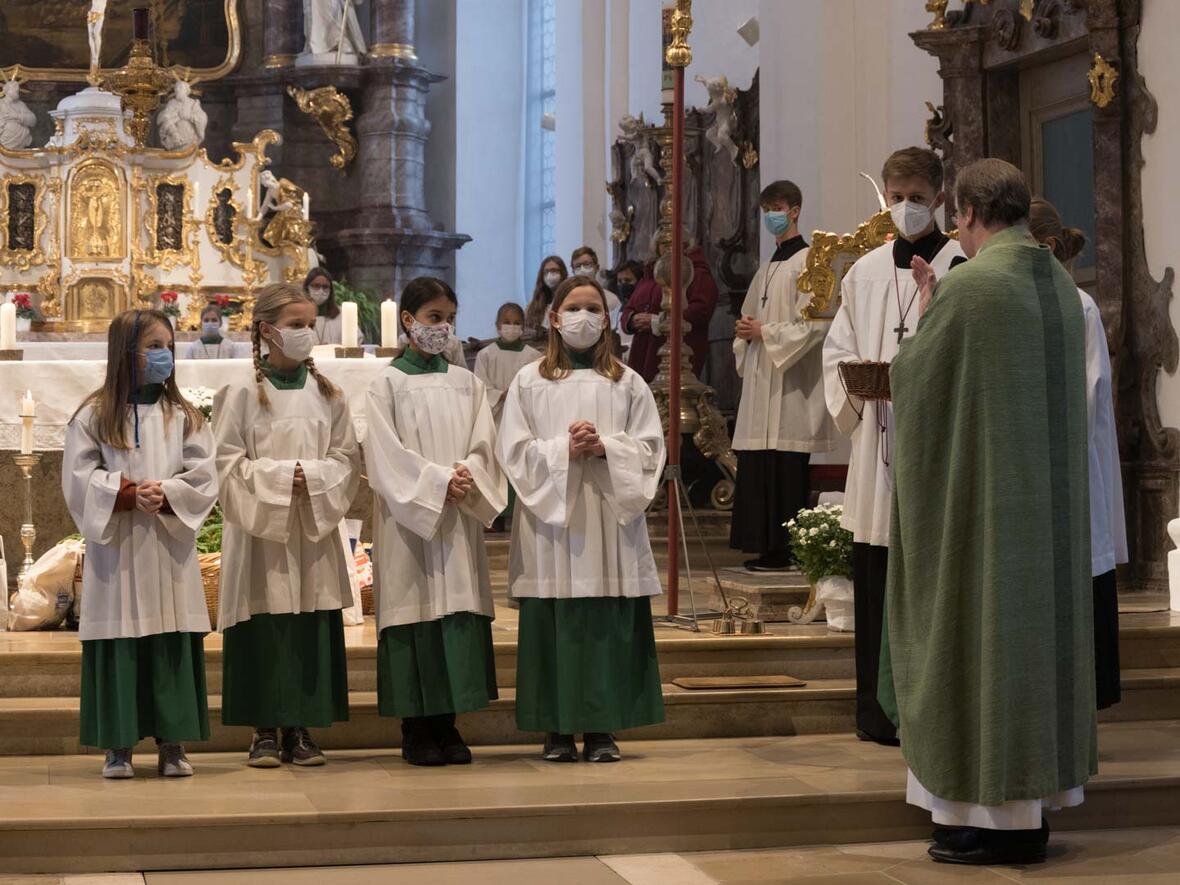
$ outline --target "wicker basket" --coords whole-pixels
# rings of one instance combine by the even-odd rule
[[[199,563],[206,603],[212,628],[216,628],[219,599],[220,553],[198,554]]]
[[[865,361],[866,362],[842,362],[838,364],[838,371],[847,394],[866,400],[890,400],[889,363]]]

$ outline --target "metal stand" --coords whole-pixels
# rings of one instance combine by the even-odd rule
[[[33,550],[37,534],[33,519],[31,478],[33,468],[39,464],[42,456],[38,453],[14,455],[14,462],[22,472],[25,482],[26,514],[25,521],[20,530],[20,538],[25,551],[25,555],[18,572],[18,587],[23,587],[27,574],[34,564]]]

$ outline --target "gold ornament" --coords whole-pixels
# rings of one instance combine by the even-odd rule
[[[347,125],[353,118],[353,111],[349,99],[334,87],[326,86],[311,90],[305,90],[296,86],[288,86],[288,93],[295,101],[302,112],[315,118],[328,138],[336,145],[338,151],[330,160],[331,164],[343,173],[356,157],[359,144]]]
[[[672,40],[665,53],[665,62],[672,67],[687,67],[692,61],[692,51],[687,41],[693,25],[693,21],[691,13],[691,0],[677,0],[676,7],[671,16],[670,26]]]
[[[151,124],[150,116],[158,107],[162,98],[174,88],[176,81],[174,75],[154,62],[149,41],[134,39],[127,64],[121,68],[101,77],[102,88],[121,97],[123,109],[133,112],[128,128],[138,147],[145,147]]]
[[[946,28],[945,15],[949,0],[926,0],[925,7],[925,11],[931,13],[935,16],[933,21],[928,26],[927,30],[942,30]]]
[[[71,260],[92,261],[117,261],[127,256],[124,235],[125,200],[120,176],[113,167],[100,160],[90,160],[82,163],[74,173],[70,181],[68,229],[70,237],[69,253]]]
[[[1104,59],[1101,54],[1096,53],[1091,67],[1088,72],[1087,76],[1091,89],[1090,97],[1093,104],[1099,108],[1106,108],[1114,100],[1119,73],[1116,67]]]
[[[843,276],[854,262],[868,252],[884,244],[897,230],[889,210],[882,210],[860,225],[854,233],[843,235],[819,231],[813,234],[812,244],[808,252],[805,267],[798,277],[797,285],[798,291],[811,294],[810,302],[801,312],[805,319],[815,321],[831,320],[840,304],[834,303]]]

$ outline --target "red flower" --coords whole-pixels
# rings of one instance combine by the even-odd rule
[[[177,302],[178,298],[178,293],[171,291],[166,291],[161,293],[160,297],[161,301],[167,304],[173,304]]]
[[[19,309],[32,309],[31,296],[27,293],[15,293],[12,298],[12,303]]]
[[[228,307],[230,302],[229,296],[224,294],[219,294],[215,296],[214,300],[217,305],[223,309]]]

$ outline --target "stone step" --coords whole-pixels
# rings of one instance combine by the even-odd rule
[[[666,722],[628,732],[628,740],[658,740],[851,733],[855,727],[855,682],[851,679],[820,679],[800,688],[685,690],[669,683],[664,686]],[[79,698],[0,698],[0,756],[74,754],[87,752],[79,743]],[[1124,671],[1122,703],[1100,714],[1102,722],[1137,722],[1180,719],[1180,670]],[[364,749],[400,746],[399,721],[378,715],[376,691],[351,691],[349,721],[312,731],[325,749]],[[467,741],[474,746],[540,743],[540,736],[518,731],[515,724],[514,688],[504,687],[498,700],[485,710],[461,716],[460,726]],[[220,724],[221,698],[215,694],[209,697],[211,737],[198,746],[203,751],[242,751],[249,746],[250,729]],[[151,741],[144,741],[140,749],[149,750]]]
[[[0,762],[0,853],[6,873],[39,873],[276,867],[631,854],[894,841],[925,838],[931,829],[928,814],[905,804],[905,765],[898,750],[860,743],[852,735],[623,742],[624,762],[613,765],[546,765],[533,747],[476,748],[475,764],[466,768],[421,769],[408,766],[392,751],[339,751],[324,768],[253,770],[243,765],[242,754],[194,753],[195,778],[170,784],[155,776],[152,755],[138,757],[137,778],[123,783],[101,781],[98,756],[31,757]],[[1163,722],[1151,725],[1103,725],[1099,730],[1103,770],[1087,786],[1082,806],[1050,816],[1055,831],[1176,825],[1180,822],[1180,722]],[[945,881],[931,865],[928,881]]]

